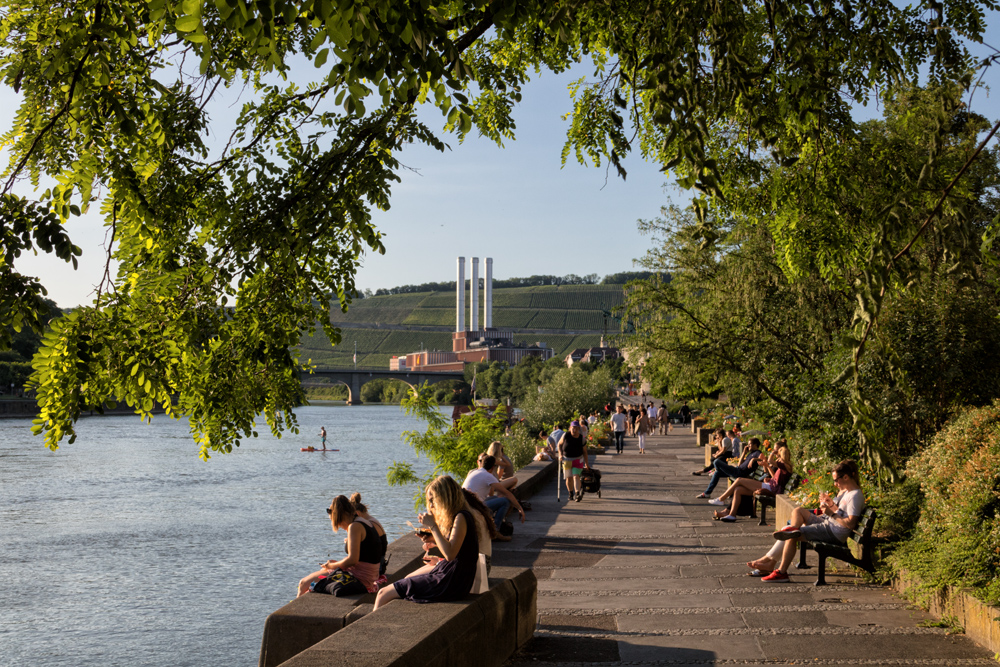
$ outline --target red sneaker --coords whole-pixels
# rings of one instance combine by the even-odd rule
[[[789,583],[790,579],[786,573],[776,570],[767,575],[761,578],[761,581],[772,583]]]

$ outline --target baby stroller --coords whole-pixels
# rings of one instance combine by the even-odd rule
[[[589,493],[596,493],[599,499],[601,497],[601,493],[600,489],[601,471],[591,468],[589,469],[583,469],[581,476],[581,482],[584,492]]]

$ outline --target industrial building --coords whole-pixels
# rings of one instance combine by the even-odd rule
[[[529,344],[513,342],[513,331],[503,331],[493,327],[492,307],[493,299],[493,258],[486,258],[483,307],[483,328],[479,327],[479,258],[471,257],[470,323],[467,329],[465,321],[466,299],[465,258],[460,256],[457,261],[456,306],[456,329],[452,336],[452,351],[427,350],[409,353],[404,357],[394,357],[390,362],[390,370],[454,371],[463,369],[466,363],[502,361],[514,365],[527,356],[537,356],[543,361],[550,359],[554,353],[543,341]]]

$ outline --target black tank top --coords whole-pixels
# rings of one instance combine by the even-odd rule
[[[582,435],[574,437],[568,430],[564,435],[565,441],[563,447],[563,454],[565,458],[574,459],[581,457],[583,454],[583,439]]]
[[[367,563],[380,564],[384,556],[382,541],[375,528],[358,519],[353,522],[363,526],[365,530],[365,535],[361,542],[360,546],[359,561]]]

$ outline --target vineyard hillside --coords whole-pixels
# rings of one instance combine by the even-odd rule
[[[423,292],[363,298],[352,302],[346,314],[336,309],[330,321],[341,326],[342,342],[334,348],[320,329],[300,345],[302,358],[322,367],[349,367],[354,365],[353,358],[356,342],[358,368],[388,368],[390,358],[423,349],[451,350],[451,333],[455,327],[455,294],[451,292]],[[612,313],[623,302],[623,285],[550,285],[544,286],[495,289],[493,295],[493,326],[515,330],[514,340],[520,342],[544,342],[560,357],[575,348],[597,346],[604,330],[614,333],[620,330],[620,322]],[[466,293],[466,326],[470,323],[471,294]],[[484,294],[480,289],[479,300],[483,304]]]

